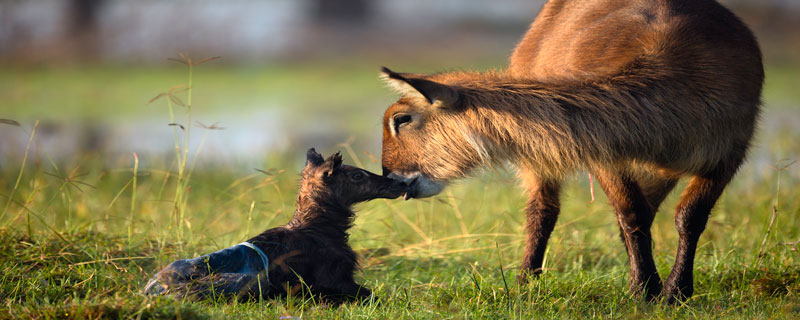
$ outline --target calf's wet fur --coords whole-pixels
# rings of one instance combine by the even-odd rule
[[[306,165],[302,171],[296,210],[292,220],[284,226],[270,229],[238,245],[196,258],[177,260],[158,273],[147,283],[144,292],[151,295],[170,294],[180,298],[200,299],[218,296],[229,296],[244,300],[261,297],[268,298],[286,294],[307,293],[325,301],[338,302],[368,299],[372,291],[354,282],[354,273],[358,267],[357,256],[348,244],[349,235],[347,231],[352,225],[354,217],[352,206],[357,203],[378,198],[397,198],[407,191],[406,183],[377,175],[356,167],[342,164],[342,157],[338,152],[325,159],[312,148],[307,151]],[[258,250],[264,253],[264,261]]]

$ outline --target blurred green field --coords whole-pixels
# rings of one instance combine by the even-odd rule
[[[195,109],[198,114],[214,114],[230,112],[245,112],[264,107],[306,110],[316,112],[335,111],[350,120],[363,120],[364,112],[380,114],[393,96],[376,77],[382,63],[398,71],[415,72],[437,72],[458,69],[483,70],[502,67],[501,59],[470,64],[448,61],[437,63],[405,63],[351,61],[278,64],[255,66],[217,65],[212,63],[202,66],[195,76]],[[170,64],[163,66],[65,66],[52,68],[6,67],[0,75],[0,95],[3,99],[3,117],[20,120],[51,119],[62,121],[81,120],[124,121],[133,117],[163,116],[159,109],[146,107],[146,102],[156,94],[186,81],[186,71],[181,64]],[[764,94],[769,108],[796,108],[800,98],[800,92],[796,90],[800,65],[767,65]]]
[[[765,118],[750,159],[717,204],[697,253],[694,297],[682,306],[643,303],[626,293],[627,261],[614,216],[599,190],[596,202],[590,202],[589,181],[580,173],[570,178],[562,199],[562,213],[550,242],[543,277],[523,287],[513,282],[522,252],[525,199],[511,171],[489,171],[455,184],[435,198],[414,201],[380,200],[360,205],[350,244],[361,254],[363,270],[357,277],[375,292],[381,303],[332,307],[292,298],[264,302],[230,303],[223,301],[188,302],[140,296],[140,289],[152,274],[175,259],[196,256],[235,244],[265,229],[288,222],[293,212],[297,177],[306,145],[283,151],[268,151],[256,161],[207,164],[190,169],[196,149],[190,149],[183,175],[174,154],[138,154],[142,166],[135,168],[132,154],[109,156],[101,150],[81,152],[63,158],[53,158],[39,146],[0,154],[0,318],[276,318],[285,314],[305,318],[652,318],[797,318],[800,314],[800,190],[800,169],[790,161],[800,159],[800,123],[780,121],[797,117],[800,95],[793,85],[800,67],[768,66]],[[292,125],[315,125],[321,121],[341,123],[356,141],[343,140],[341,145],[316,146],[325,155],[342,149],[346,163],[361,165],[378,173],[380,166],[372,156],[380,152],[358,144],[379,135],[380,115],[394,97],[377,79],[377,67],[348,61],[340,64],[289,64],[281,66],[243,67],[207,64],[194,71],[192,119],[211,119],[220,114],[249,116],[262,108],[281,108]],[[6,139],[29,140],[35,119],[77,125],[87,122],[123,123],[138,119],[169,123],[165,100],[148,105],[150,98],[186,80],[186,68],[171,66],[142,68],[105,66],[40,69],[11,68],[0,74],[0,118],[18,120],[23,127],[0,123]],[[655,260],[664,278],[672,264],[677,243],[671,215],[679,194],[677,190],[664,203],[653,227]],[[443,70],[424,65],[407,65],[396,69],[414,71]],[[186,110],[175,106],[176,119],[183,119]],[[204,132],[192,129],[190,139],[199,139]],[[492,64],[476,65],[483,70]]]

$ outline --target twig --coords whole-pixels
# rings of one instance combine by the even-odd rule
[[[778,245],[783,245],[792,246],[792,250],[795,251],[800,251],[798,248],[798,245],[800,245],[800,240],[797,241],[781,243]]]
[[[73,264],[70,264],[69,267],[71,267],[91,264],[105,262],[107,263],[113,261],[137,260],[146,259],[155,259],[155,257],[147,256],[138,256],[134,257],[127,257],[111,258],[96,260],[81,262]]]
[[[453,194],[449,189],[447,192],[447,196],[451,206],[459,224],[462,234],[463,235],[464,235],[468,234],[468,230],[464,222],[463,217],[458,207],[458,205],[454,195]]]
[[[776,163],[773,167],[778,172],[776,186],[775,205],[772,206],[772,215],[766,231],[762,239],[756,259],[754,266],[758,266],[761,262],[763,257],[763,251],[767,241],[768,237],[771,232],[777,216],[780,197],[781,176],[782,172],[797,162],[795,161],[791,161],[785,164],[780,165],[781,162],[784,162],[788,160],[781,160]]]
[[[427,243],[431,243],[432,239],[431,237],[427,236],[423,230],[409,219],[406,215],[395,206],[388,200],[383,201],[395,212],[398,217],[410,227]]]
[[[767,230],[764,235],[761,243],[757,257],[756,264],[754,265],[758,266],[763,256],[763,250],[765,245],[767,241],[767,239],[772,230],[775,221],[777,216],[777,209],[774,205],[772,208],[772,215]]]

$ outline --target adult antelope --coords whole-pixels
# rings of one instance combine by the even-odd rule
[[[693,294],[693,263],[699,237],[706,226],[711,209],[744,160],[759,116],[760,98],[764,75],[760,50],[750,30],[732,13],[713,0],[548,0],[513,53],[508,71],[492,73],[456,72],[428,75],[395,73],[384,67],[382,77],[403,96],[386,110],[384,117],[382,164],[386,175],[410,184],[405,198],[429,197],[440,192],[450,180],[466,177],[477,168],[513,162],[529,195],[526,228],[528,235],[520,280],[540,272],[546,246],[559,212],[559,195],[564,175],[581,168],[593,172],[614,208],[630,263],[630,289],[652,300],[661,294],[670,301],[688,298]],[[650,228],[657,208],[681,176],[691,177],[674,215],[680,239],[675,264],[663,287],[652,257]]]

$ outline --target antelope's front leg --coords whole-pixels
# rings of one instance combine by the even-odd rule
[[[559,197],[560,191],[560,181],[551,181],[528,177],[522,177],[530,192],[530,197],[526,211],[526,224],[527,242],[520,272],[516,280],[521,283],[526,283],[531,275],[539,275],[542,271],[542,265],[548,240],[554,228],[560,209]]]

